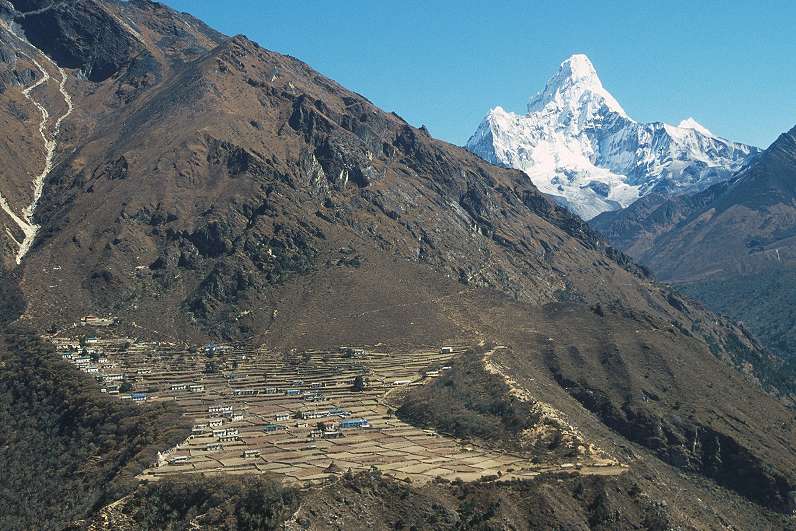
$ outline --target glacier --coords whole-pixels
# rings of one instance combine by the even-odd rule
[[[526,114],[521,115],[496,107],[489,112],[466,144],[467,149],[491,163],[524,171],[539,189],[586,220],[603,212],[624,208],[653,190],[671,195],[696,192],[729,178],[760,152],[758,148],[718,137],[690,116],[676,126],[660,122],[641,123],[632,119],[613,96],[605,89],[592,63],[586,55],[576,54],[564,61],[542,91],[530,100]]]

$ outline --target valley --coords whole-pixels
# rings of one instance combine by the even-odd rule
[[[295,58],[266,48],[242,35],[226,36],[192,16],[151,0],[0,0],[0,325],[0,467],[0,529],[216,529],[651,529],[795,529],[796,521],[796,412],[783,357],[736,319],[718,314],[664,281],[712,281],[720,269],[751,274],[790,264],[793,132],[765,151],[716,136],[692,118],[673,125],[634,121],[606,89],[585,54],[570,56],[521,115],[494,108],[465,148],[444,142]]]
[[[672,284],[713,310],[730,316],[743,324],[769,348],[784,360],[783,369],[775,377],[779,380],[778,387],[786,394],[794,393],[794,355],[792,305],[788,294],[793,291],[794,249],[793,243],[794,199],[793,177],[796,166],[794,129],[783,134],[747,168],[736,175],[731,181],[711,187],[700,193],[675,197],[649,196],[621,212],[603,214],[592,220],[592,226],[605,234],[608,239],[643,264],[648,264],[657,277]]]

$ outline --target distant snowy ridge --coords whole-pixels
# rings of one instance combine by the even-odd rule
[[[703,190],[713,184],[730,178],[760,149],[717,137],[691,117],[676,126],[662,123],[639,123],[630,118],[615,98],[605,89],[590,60],[585,55],[577,54],[564,61],[557,72],[547,83],[544,90],[531,99],[525,115],[519,115],[497,107],[491,110],[467,143],[466,148],[491,163],[523,170],[541,191],[552,196],[586,220],[602,212],[623,208],[654,189],[674,194]]]

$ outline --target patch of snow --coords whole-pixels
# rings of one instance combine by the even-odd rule
[[[679,123],[677,127],[683,129],[689,129],[694,130],[700,133],[705,136],[712,137],[716,137],[713,133],[705,127],[696,121],[693,117],[689,117]]]
[[[527,108],[528,114],[539,112],[559,112],[563,111],[575,114],[583,114],[583,110],[594,112],[602,106],[624,117],[629,118],[619,103],[604,87],[593,65],[586,55],[576,53],[561,64],[558,71],[547,83],[544,90],[532,98]]]

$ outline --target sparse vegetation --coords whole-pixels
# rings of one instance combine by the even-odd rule
[[[529,420],[528,409],[510,396],[508,388],[498,377],[485,373],[476,352],[470,351],[457,361],[452,371],[447,371],[436,381],[429,385],[413,389],[396,412],[400,418],[414,424],[434,427],[440,431],[462,438],[474,437],[492,442],[509,442],[523,429],[527,427]]]
[[[786,363],[782,366],[776,366],[772,364],[760,366],[759,371],[764,382],[785,393],[796,394],[796,329],[793,325],[796,320],[796,307],[793,303],[796,298],[796,271],[782,270],[772,274],[762,275],[737,276],[729,279],[702,282],[684,285],[678,287],[690,296],[701,301],[712,310],[727,315],[740,322],[769,349],[783,358]]]
[[[241,478],[205,478],[193,476],[163,481],[143,486],[137,490],[125,505],[124,511],[134,524],[136,529],[172,531],[191,529],[197,526],[204,529],[268,530],[281,529],[281,524],[298,508],[299,494],[295,489],[282,486],[278,481],[260,476],[252,476]]]

